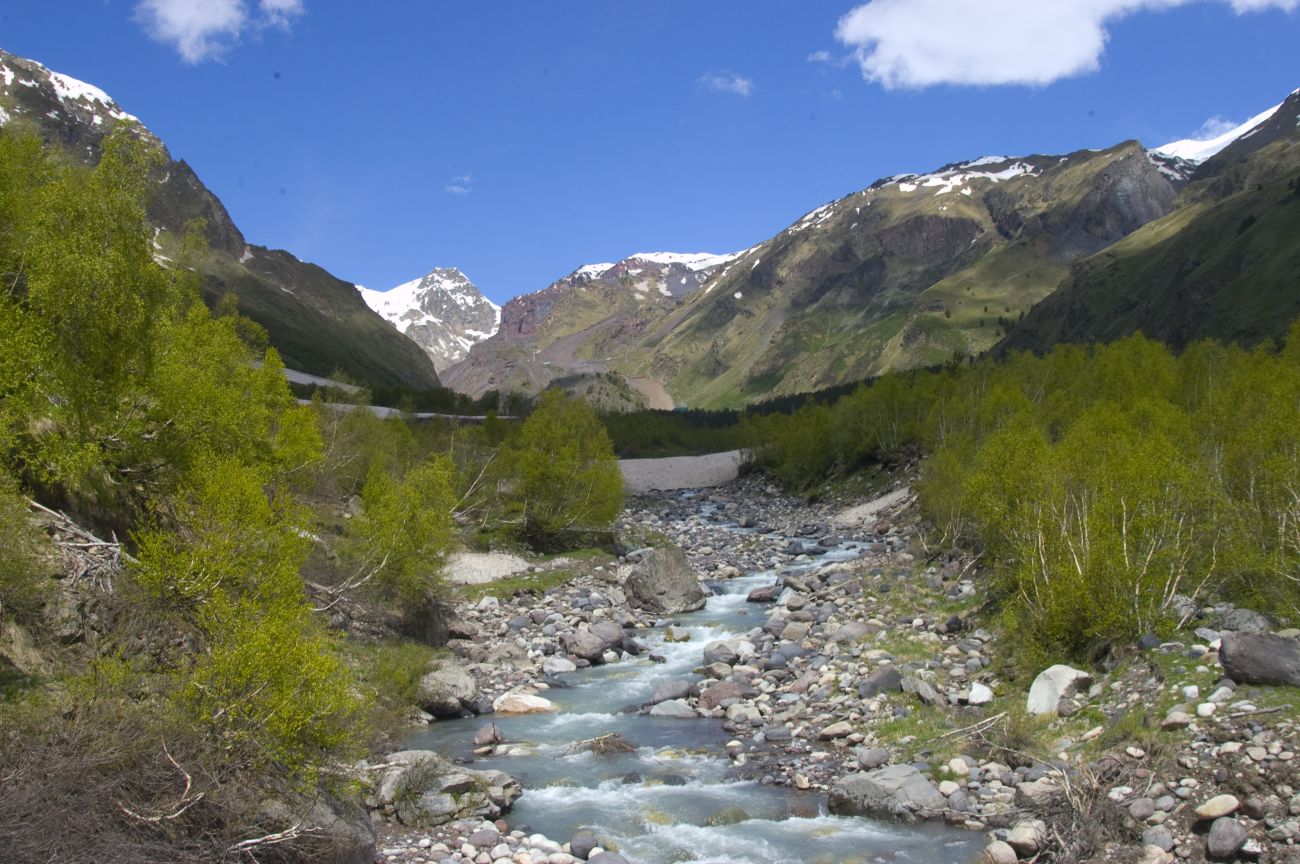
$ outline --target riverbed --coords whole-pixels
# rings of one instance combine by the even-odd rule
[[[764,607],[745,601],[752,589],[776,584],[778,571],[761,570],[707,583],[713,593],[701,611],[674,616],[673,637],[689,641],[668,641],[665,626],[637,633],[649,652],[555,677],[544,695],[559,707],[558,713],[439,721],[411,736],[409,747],[437,750],[450,757],[509,772],[521,780],[525,789],[506,821],[563,842],[584,827],[613,844],[633,864],[664,864],[681,861],[756,864],[916,861],[926,864],[960,864],[974,860],[983,845],[981,835],[932,824],[912,825],[828,814],[825,794],[773,784],[726,753],[730,737],[718,718],[650,716],[640,711],[662,683],[698,680],[704,645],[714,640],[742,638],[764,624]],[[505,742],[504,755],[474,759],[474,730],[495,721]],[[636,749],[604,756],[574,749],[574,743],[616,732]],[[863,544],[844,541],[816,560],[783,571],[813,568],[858,557]],[[733,524],[726,526],[738,540],[751,531]]]

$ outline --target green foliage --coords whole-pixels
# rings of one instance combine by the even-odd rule
[[[39,535],[31,522],[26,504],[13,479],[0,472],[0,549],[4,550],[0,557],[0,621],[12,617],[21,621],[35,618],[49,592],[49,580],[41,565],[39,549]]]
[[[399,481],[381,461],[372,462],[369,476],[361,493],[362,513],[349,522],[347,540],[341,553],[350,570],[343,590],[364,587],[385,600],[395,600],[408,609],[417,606],[439,588],[441,567],[452,545],[452,510],[456,503],[454,487],[455,467],[449,455],[440,455],[412,467]]]
[[[561,390],[547,390],[510,445],[509,462],[516,477],[515,497],[523,513],[525,537],[533,544],[543,546],[566,543],[582,533],[608,529],[623,505],[622,477],[607,433],[590,407],[583,400],[566,396]]]

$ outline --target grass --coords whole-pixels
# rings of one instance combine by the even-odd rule
[[[874,732],[881,745],[896,749],[912,758],[926,752],[931,765],[939,766],[958,753],[958,742],[952,739],[935,740],[954,729],[952,717],[944,710],[919,702],[910,706],[905,715],[890,717],[875,727]]]
[[[567,584],[577,575],[569,570],[551,570],[538,573],[523,573],[486,583],[462,586],[463,595],[467,600],[474,601],[486,596],[492,596],[502,600],[508,599],[520,592],[530,592],[540,594],[546,591]]]

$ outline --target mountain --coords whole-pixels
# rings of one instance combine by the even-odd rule
[[[424,276],[385,291],[376,291],[358,286],[362,300],[423,349],[439,372],[464,358],[472,346],[496,333],[501,319],[501,308],[487,299],[463,273],[455,268],[436,268]]]
[[[1076,258],[1097,252],[1171,210],[1182,178],[1150,157],[1136,141],[1106,149],[1055,156],[989,156],[948,165],[930,174],[893,176],[807,213],[780,234],[736,255],[700,258],[694,270],[677,259],[651,270],[647,261],[666,262],[667,257],[635,256],[617,264],[583,267],[543,291],[512,300],[503,310],[501,330],[443,375],[449,386],[475,396],[490,388],[535,391],[554,381],[572,387],[583,375],[617,375],[642,394],[660,394],[656,404],[727,407],[982,352],[993,346],[1019,315],[1056,289]]]
[[[1291,321],[1300,316],[1300,90],[1280,104],[1197,150],[1184,149],[1181,142],[1155,149],[1159,152],[1181,151],[1188,156],[1190,182],[1182,188],[1171,212],[1104,250],[1077,262],[1058,290],[1038,304],[999,346],[999,350],[1044,350],[1059,342],[1110,341],[1138,331],[1176,346],[1207,337],[1249,344],[1284,335]]]
[[[651,377],[609,375],[632,364],[625,351],[634,349],[647,327],[691,297],[736,256],[726,255],[657,252],[638,253],[617,262],[584,265],[540,291],[513,298],[501,310],[500,327],[494,336],[472,347],[464,360],[445,371],[443,377],[449,387],[476,397],[490,390],[536,392],[556,381],[594,398],[605,407],[674,407],[662,384]]]
[[[231,292],[237,297],[240,311],[263,326],[288,366],[322,377],[341,371],[375,389],[429,390],[440,385],[429,357],[364,304],[354,285],[284,251],[248,244],[222,204],[184,161],[168,157],[156,174],[157,185],[149,210],[160,261],[178,248],[189,225],[201,219],[208,248],[199,260],[205,300],[212,305]],[[88,165],[97,161],[102,140],[118,122],[138,123],[99,88],[49,70],[37,63],[0,51],[0,126],[32,133]],[[139,133],[162,145],[155,136],[139,125]]]

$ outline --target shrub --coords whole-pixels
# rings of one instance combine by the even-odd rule
[[[608,435],[587,402],[553,389],[546,391],[510,446],[509,460],[517,479],[514,497],[523,511],[524,533],[529,542],[542,547],[569,544],[584,533],[607,530],[621,510],[623,499],[622,476]]]
[[[0,549],[4,550],[0,557],[0,622],[9,617],[23,621],[35,618],[49,592],[49,580],[43,567],[39,551],[41,538],[32,524],[26,503],[13,479],[0,472]]]

